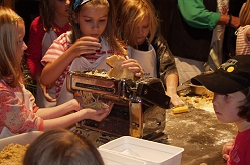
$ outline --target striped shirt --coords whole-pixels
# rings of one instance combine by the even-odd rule
[[[247,25],[243,27],[242,26],[238,28],[238,30],[236,32],[237,36],[236,45],[236,55],[249,55],[250,53],[250,42],[246,35],[246,31],[250,28],[250,25]]]
[[[72,43],[70,39],[71,32],[66,32],[61,35],[56,39],[55,39],[53,43],[45,54],[41,61],[42,64],[45,65],[49,62],[53,62],[55,60],[60,56],[73,44],[70,43]],[[71,64],[69,64],[69,65],[60,76],[56,81],[55,84],[56,94],[56,98],[58,98],[58,97],[63,85],[63,83],[70,68]],[[100,51],[95,54],[89,55],[84,55],[84,59],[85,58],[92,64],[100,57],[104,54],[109,53],[107,54],[112,55],[113,53],[109,48],[108,50]],[[106,42],[105,42],[105,43],[109,44]]]

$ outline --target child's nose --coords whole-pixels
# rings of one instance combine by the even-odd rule
[[[26,50],[27,48],[27,46],[25,42],[23,42],[23,50]]]
[[[138,34],[142,34],[143,30],[142,32],[142,28],[137,28],[137,32]]]
[[[99,27],[98,23],[96,22],[94,22],[93,25],[93,29],[96,29],[94,28],[98,29]]]

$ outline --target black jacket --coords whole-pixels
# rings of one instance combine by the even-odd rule
[[[161,80],[164,82],[164,85],[166,81],[166,77],[171,74],[175,74],[178,75],[177,69],[175,64],[175,60],[173,55],[169,48],[168,44],[164,37],[159,33],[156,33],[154,38],[151,44],[155,50],[156,51],[157,63],[157,77],[162,79]],[[138,46],[138,49],[142,51],[148,50],[148,43],[146,40],[143,44]]]

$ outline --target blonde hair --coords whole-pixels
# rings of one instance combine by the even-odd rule
[[[0,79],[4,79],[6,83],[12,87],[20,87],[20,80],[22,80],[22,76],[21,59],[17,58],[17,48],[18,44],[17,35],[17,30],[18,24],[24,24],[24,22],[22,18],[11,9],[7,7],[4,7],[0,6]]]
[[[158,25],[158,21],[156,13],[154,6],[151,2],[150,0],[120,0],[120,3],[118,3],[117,12],[117,19],[116,23],[117,27],[117,34],[119,39],[123,39],[129,46],[135,46],[137,47],[136,39],[137,27],[143,20],[145,16],[149,16],[149,23],[150,33],[148,37],[149,42],[151,43],[157,30]]]
[[[250,25],[250,0],[247,0],[245,4],[243,5],[241,10],[240,13],[239,17],[240,19],[240,25],[243,26]]]
[[[115,14],[113,1],[105,0],[91,0],[88,2],[80,6],[80,9],[76,8],[79,10],[73,10],[74,0],[72,0],[70,4],[70,22],[72,34],[72,41],[73,43],[78,39],[82,37],[82,33],[80,29],[79,25],[76,21],[76,15],[79,14],[80,11],[83,6],[88,5],[99,6],[103,6],[109,9],[108,18],[108,22],[104,32],[102,35],[109,43],[111,50],[112,50],[116,53],[127,54],[121,43],[115,36],[115,29],[114,31],[115,23]]]

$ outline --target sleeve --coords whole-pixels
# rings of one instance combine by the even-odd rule
[[[18,98],[15,94],[15,93],[8,89],[3,87],[0,87],[0,123],[4,125],[6,127],[13,133],[18,134],[26,132],[34,131],[43,129],[43,119],[35,115],[35,113],[31,110],[27,109],[25,105]]]
[[[246,43],[249,43],[249,38],[247,36],[247,31],[249,30],[250,26],[250,25],[246,25],[244,31],[244,39]]]
[[[152,41],[152,45],[154,48],[156,52],[157,56],[157,69],[160,74],[160,77],[164,83],[165,84],[166,77],[171,74],[175,74],[178,75],[178,72],[175,64],[175,60],[173,55],[169,48],[168,44],[164,37],[160,34],[158,32],[155,36],[154,40]]]
[[[42,66],[40,62],[42,58],[42,42],[45,32],[42,25],[40,18],[40,16],[38,17],[36,17],[32,22],[30,26],[28,43],[28,47],[26,53],[26,58],[27,64],[30,70],[31,76],[34,78],[35,73],[43,71],[42,70]]]
[[[184,20],[188,25],[197,28],[208,28],[209,30],[213,30],[216,26],[218,21],[219,21],[221,14],[207,10],[204,5],[202,0],[178,0],[178,6]]]
[[[58,38],[54,40],[50,47],[49,47],[47,51],[43,57],[41,61],[42,65],[44,65],[44,66],[49,62],[53,62],[55,60],[65,52],[68,48],[69,47],[67,41],[67,35],[68,34],[64,33],[62,34],[58,37]]]

